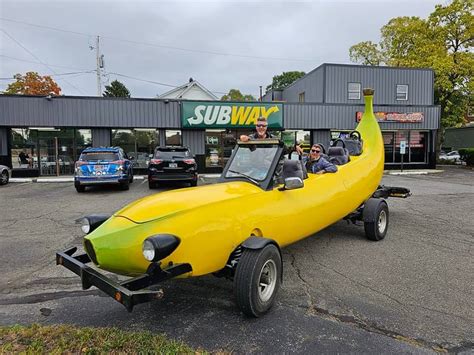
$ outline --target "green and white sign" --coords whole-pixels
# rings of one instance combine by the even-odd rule
[[[191,102],[183,101],[181,109],[181,118],[182,128],[254,128],[260,115],[267,119],[269,129],[279,129],[283,128],[283,105],[280,103],[244,103],[220,102]]]

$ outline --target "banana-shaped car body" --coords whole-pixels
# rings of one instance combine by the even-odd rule
[[[410,193],[406,189],[380,187],[384,164],[384,149],[382,135],[372,107],[373,91],[365,92],[365,112],[356,129],[363,144],[361,155],[353,156],[333,174],[307,174],[301,161],[285,159],[283,145],[279,140],[257,140],[238,143],[218,183],[214,184],[153,194],[132,203],[110,216],[93,215],[81,218],[82,228],[86,235],[84,239],[85,254],[74,255],[76,247],[57,254],[57,262],[81,276],[83,288],[98,287],[131,310],[135,304],[162,297],[162,292],[147,288],[169,278],[197,276],[213,273],[218,276],[225,276],[233,280],[237,304],[244,313],[251,316],[259,316],[265,313],[272,305],[281,281],[282,271],[281,248],[311,235],[344,218],[357,222],[363,220],[367,237],[372,240],[384,239],[388,226],[388,208],[384,198],[391,196],[405,197]],[[97,268],[132,277],[122,282],[116,282],[99,272]],[[87,266],[92,261],[97,267]]]

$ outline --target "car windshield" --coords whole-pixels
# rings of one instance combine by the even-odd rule
[[[155,158],[164,159],[171,159],[189,157],[190,155],[188,150],[168,150],[164,151],[158,150],[155,154]]]
[[[274,159],[278,149],[278,146],[274,145],[240,145],[227,170],[225,177],[228,178],[243,177],[251,180],[262,181],[266,179],[269,173],[271,165]]]
[[[89,152],[85,153],[82,153],[79,160],[82,161],[87,161],[91,162],[96,161],[114,161],[119,160],[119,157],[117,153],[111,152]]]

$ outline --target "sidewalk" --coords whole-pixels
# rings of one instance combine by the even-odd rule
[[[53,176],[48,176],[46,177],[22,178],[11,178],[9,181],[12,183],[73,183],[75,177],[71,176],[61,176],[57,177]],[[445,170],[433,169],[421,169],[419,170],[406,170],[402,172],[399,170],[385,170],[383,175],[423,175],[439,173],[443,172]],[[220,177],[220,174],[199,174],[199,179],[205,183],[209,183],[214,182]],[[144,175],[135,175],[134,178],[136,180],[146,180],[148,176]]]

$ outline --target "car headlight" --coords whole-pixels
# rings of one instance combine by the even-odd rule
[[[155,249],[153,243],[149,240],[145,240],[143,244],[143,255],[145,258],[147,260],[151,262],[155,257]]]
[[[155,262],[163,259],[168,256],[177,248],[180,243],[180,239],[176,236],[169,234],[160,234],[147,238],[143,243],[142,248],[142,252],[145,259],[151,262]]]
[[[91,215],[80,218],[76,220],[76,223],[81,225],[81,229],[83,233],[88,234],[90,233],[112,216],[110,215],[104,215],[94,214],[96,215]]]
[[[83,233],[88,234],[90,231],[91,227],[88,219],[86,218],[81,218],[77,223],[81,225],[81,229]]]

